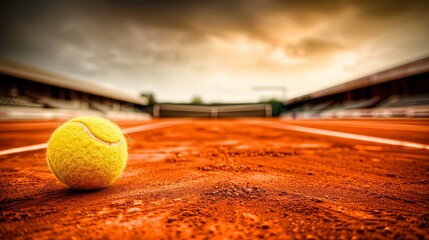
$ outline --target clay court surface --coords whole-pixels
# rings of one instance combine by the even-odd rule
[[[250,239],[254,238],[283,239],[429,239],[429,149],[385,144],[283,129],[281,125],[307,127],[417,143],[426,146],[429,142],[429,120],[354,120],[292,121],[253,119],[231,119],[223,120],[201,119],[169,119],[146,122],[117,122],[123,129],[131,129],[127,135],[129,146],[128,164],[121,178],[112,186],[103,190],[88,192],[71,191],[54,177],[45,163],[45,149],[0,155],[0,239],[31,238],[53,239],[94,238],[117,239]],[[0,151],[37,144],[46,143],[50,135],[61,122],[0,122]],[[143,125],[156,127],[140,128],[130,128]]]

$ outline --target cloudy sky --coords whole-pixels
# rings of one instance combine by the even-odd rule
[[[136,94],[143,92],[153,92],[160,101],[189,101],[195,95],[201,96],[205,102],[221,101],[226,102],[257,101],[263,98],[282,96],[280,91],[253,91],[253,86],[287,86],[287,97],[294,97],[330,86],[429,55],[429,1],[335,0],[314,1],[284,0],[220,0],[84,1],[35,1],[11,0],[0,2],[0,57],[12,60],[72,77],[116,86]]]

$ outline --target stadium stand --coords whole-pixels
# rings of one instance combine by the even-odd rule
[[[289,100],[282,113],[280,118],[291,119],[320,118],[355,118],[378,117],[412,117],[425,118],[429,117],[429,56],[418,60],[345,83],[302,96]]]
[[[429,106],[429,93],[425,95],[405,96],[406,97],[398,96],[393,96],[389,97],[386,101],[380,104],[379,107],[392,108],[397,107],[418,106],[425,106],[425,105]]]
[[[134,96],[127,92],[115,89],[109,86],[92,82],[69,78],[59,75],[6,60],[0,59],[0,119],[67,119],[75,116],[84,115],[92,115],[103,116],[114,119],[150,119],[151,106],[149,106],[147,98]]]

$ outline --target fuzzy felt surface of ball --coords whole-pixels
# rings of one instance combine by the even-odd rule
[[[73,189],[82,190],[92,190],[104,188],[112,184],[121,174],[126,166],[128,154],[127,142],[119,127],[112,122],[104,118],[91,116],[77,117],[64,123],[54,131],[49,140],[47,150],[47,162],[49,167],[53,173],[59,180]]]

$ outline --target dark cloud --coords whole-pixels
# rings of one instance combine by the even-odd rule
[[[303,39],[297,44],[286,48],[286,49],[291,55],[305,55],[306,57],[323,56],[327,54],[331,54],[338,51],[344,50],[347,47],[337,42],[333,41],[329,39],[315,38],[309,38]]]
[[[385,56],[399,56],[408,50],[425,52],[429,49],[423,46],[423,42],[429,42],[429,19],[427,12],[429,1],[416,0],[412,1],[326,0],[301,1],[297,0],[135,0],[115,1],[111,0],[75,1],[32,1],[16,0],[0,2],[0,56],[54,69],[79,76],[104,78],[123,74],[147,78],[171,75],[173,79],[177,69],[195,68],[199,71],[235,68],[239,70],[252,69],[274,69],[273,72],[290,71],[294,69],[308,69],[309,64],[324,66],[335,56],[343,52],[369,48],[383,48]],[[398,46],[405,46],[403,52],[391,51]],[[393,36],[396,40],[390,44],[386,41]]]
[[[217,0],[207,0],[203,1],[195,0],[176,1],[172,0],[144,1],[101,1],[8,1],[2,3],[0,25],[6,43],[12,45],[24,40],[25,35],[20,35],[19,31],[27,31],[34,37],[40,34],[62,36],[70,40],[84,34],[91,36],[98,36],[104,40],[118,41],[127,34],[123,29],[131,23],[143,28],[150,28],[161,29],[175,33],[182,31],[192,36],[193,39],[203,40],[205,34],[225,35],[232,33],[240,33],[256,39],[275,43],[280,41],[265,19],[275,16],[283,17],[298,27],[307,28],[326,20],[333,21],[346,9],[356,9],[363,20],[370,18],[374,26],[379,25],[378,21],[384,22],[388,18],[392,18],[408,12],[419,13],[425,12],[429,6],[428,1],[375,1],[361,0],[351,1],[329,0],[325,1],[269,0],[260,1],[256,0],[239,0],[235,1]],[[67,29],[66,25],[74,24],[81,28],[77,36],[67,33],[67,31],[79,31]],[[366,26],[355,26],[354,31],[360,32]],[[287,31],[287,29],[279,29],[279,31]]]
[[[364,1],[355,0],[354,2],[355,6],[359,9],[363,16],[383,19],[387,17],[392,17],[403,14],[408,12],[419,13],[426,13],[429,6],[429,2],[425,0],[401,1],[396,0],[390,1],[378,1],[362,0]]]

